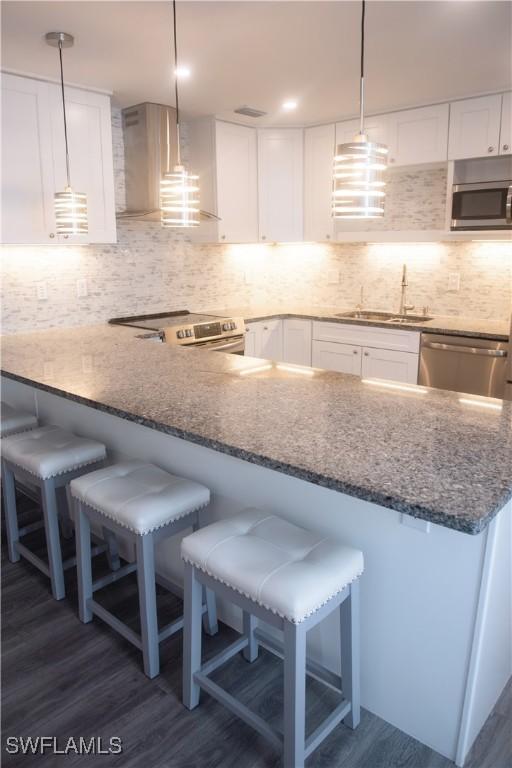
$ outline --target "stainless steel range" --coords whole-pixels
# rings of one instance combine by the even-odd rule
[[[245,326],[243,318],[237,317],[228,318],[205,314],[192,313],[185,310],[181,311],[109,319],[109,324],[123,325],[155,332],[147,335],[168,344],[198,348],[235,354],[243,355],[245,346]]]

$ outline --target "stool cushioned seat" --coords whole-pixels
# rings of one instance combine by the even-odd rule
[[[248,509],[233,518],[217,522],[184,538],[182,542],[182,556],[184,560],[281,617],[295,623],[300,623],[361,575],[364,565],[362,552],[301,528],[280,518],[255,509]]]
[[[30,430],[37,427],[38,422],[36,416],[27,412],[14,408],[3,402],[1,404],[0,433],[0,437],[4,438],[9,435]]]
[[[106,455],[106,450],[104,445],[96,441],[77,436],[56,426],[48,425],[2,439],[2,454],[4,459],[34,475],[42,479],[47,479],[105,459]]]
[[[135,460],[123,462],[91,473],[71,481],[71,492],[74,497],[133,532],[142,536],[207,505],[210,499],[209,489],[196,482],[175,476],[151,464]]]

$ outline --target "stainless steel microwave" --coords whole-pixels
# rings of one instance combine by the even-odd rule
[[[453,186],[451,230],[503,230],[512,229],[512,180],[501,181],[458,184]]]

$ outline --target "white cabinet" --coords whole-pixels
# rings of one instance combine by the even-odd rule
[[[389,126],[388,115],[379,115],[366,118],[364,124],[364,130],[370,141],[389,145]],[[353,120],[344,121],[336,124],[336,145],[352,141],[359,131],[360,127],[360,123],[359,119],[351,119]]]
[[[387,379],[395,381],[416,384],[418,376],[418,355],[405,352],[401,352],[392,350],[371,348],[363,348],[362,353],[362,359],[361,374],[363,378],[368,378]]]
[[[303,130],[294,129],[258,129],[258,192],[259,214],[259,239],[264,242],[286,242],[301,241],[303,237]]]
[[[74,190],[87,193],[89,229],[88,235],[62,237],[56,235],[53,197],[55,192],[64,190],[66,185],[65,158],[61,97],[58,85],[3,73],[2,85],[2,243],[59,243],[116,242],[115,210],[110,100],[108,96],[73,88],[66,88],[66,101],[71,170],[71,182]]]
[[[393,113],[388,116],[388,132],[389,164],[398,166],[447,161],[447,152],[449,115],[449,104],[441,104],[432,106]]]
[[[359,376],[361,375],[361,359],[362,347],[346,344],[321,341],[312,341],[312,363],[313,367]]]
[[[500,139],[500,154],[512,154],[512,92],[503,93],[501,118]]]
[[[499,154],[500,128],[502,101],[502,95],[487,96],[452,102],[450,106],[450,121],[448,159],[452,160],[493,155]]]
[[[189,161],[191,169],[200,175],[200,208],[219,217],[220,221],[202,220],[199,227],[190,230],[190,238],[196,242],[242,243],[258,242],[257,136],[254,128],[208,118],[192,121],[186,125],[189,142]]]
[[[310,320],[288,318],[283,320],[283,349],[282,358],[283,362],[306,366],[312,366],[312,324]]]
[[[319,241],[330,240],[333,235],[333,221],[331,213],[332,201],[332,186],[333,164],[335,148],[335,128],[334,124],[305,128],[304,141],[304,240],[309,241]]]
[[[245,345],[245,354],[249,356],[253,356],[265,358],[275,361],[281,361],[283,356],[283,334],[282,321],[278,319],[260,321],[246,324]]]
[[[417,383],[420,336],[419,332],[348,324],[323,322],[313,322],[312,366],[344,373],[348,373],[369,378],[387,379],[408,383]]]

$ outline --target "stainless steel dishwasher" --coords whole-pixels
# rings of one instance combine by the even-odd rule
[[[431,387],[499,398],[504,398],[506,376],[508,343],[483,338],[430,334],[423,333],[421,339],[419,383]]]

